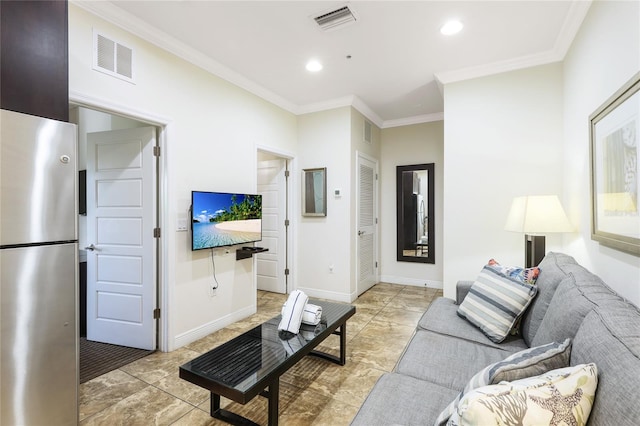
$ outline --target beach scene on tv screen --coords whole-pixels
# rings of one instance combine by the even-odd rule
[[[261,196],[252,195],[199,192],[193,192],[193,215],[192,219],[193,245],[194,250],[213,247],[233,245],[261,240]]]

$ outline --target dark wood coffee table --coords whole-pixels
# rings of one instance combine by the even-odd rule
[[[220,397],[223,396],[239,403],[246,404],[258,395],[268,397],[268,421],[270,426],[278,425],[279,395],[279,378],[306,355],[314,355],[344,366],[346,359],[346,320],[355,314],[355,307],[350,305],[309,299],[309,303],[322,306],[322,322],[316,326],[308,326],[303,324],[298,334],[285,336],[277,331],[281,316],[277,316],[183,365],[179,369],[179,377],[208,390],[211,394],[210,410],[211,416],[232,424],[255,425],[252,421],[226,410],[220,408]],[[313,350],[332,333],[340,336],[340,357]]]

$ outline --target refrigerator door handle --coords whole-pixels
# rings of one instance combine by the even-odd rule
[[[93,245],[95,244],[90,244],[90,245],[85,247],[85,249],[91,251],[95,251],[97,248]]]

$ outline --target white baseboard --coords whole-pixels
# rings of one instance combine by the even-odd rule
[[[312,288],[297,287],[297,290],[303,291],[307,296],[312,297],[331,300],[348,303],[351,303],[352,299],[352,295],[348,294],[328,291],[325,291]]]
[[[421,287],[426,287],[439,289],[443,289],[443,282],[441,281],[428,280],[403,277],[395,276],[383,275],[379,278],[381,282],[396,284],[407,285]]]
[[[175,337],[173,350],[174,350],[193,342],[208,335],[225,327],[235,322],[251,316],[257,312],[257,305],[253,305],[232,313],[221,318],[180,334]]]

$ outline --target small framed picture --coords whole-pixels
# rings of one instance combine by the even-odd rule
[[[326,168],[315,168],[311,169],[304,169],[302,176],[302,216],[318,216],[322,217],[327,216],[327,199]]]

